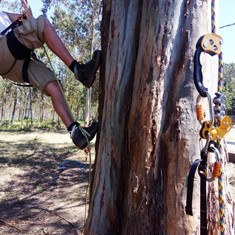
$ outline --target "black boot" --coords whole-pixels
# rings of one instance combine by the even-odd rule
[[[95,80],[95,76],[100,64],[101,51],[97,50],[95,50],[92,59],[88,62],[85,64],[77,63],[74,68],[74,73],[76,77],[76,79],[80,81],[82,84],[88,88],[90,88],[94,82]]]
[[[98,122],[94,122],[88,127],[80,127],[80,125],[78,123],[72,126],[70,133],[70,136],[73,142],[79,149],[83,149],[86,148],[89,142],[90,141],[92,140],[97,132],[98,128]]]

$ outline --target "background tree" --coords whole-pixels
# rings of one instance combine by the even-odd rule
[[[78,61],[84,62],[90,59],[93,48],[99,48],[100,38],[100,22],[99,18],[100,14],[100,1],[95,0],[83,2],[84,1],[44,1],[44,7],[43,11],[45,14],[50,6],[51,8],[50,14],[48,16],[64,43]],[[4,81],[0,85],[0,89],[3,105],[1,111],[1,123],[8,123],[9,119],[13,124],[16,117],[22,118],[22,126],[27,120],[26,125],[28,125],[28,117],[31,117],[30,125],[37,122],[37,120],[44,121],[50,120],[60,125],[59,119],[55,113],[49,98],[45,96],[41,96],[40,92],[34,91],[33,96],[28,95],[31,91],[31,89],[25,88],[18,88],[13,84],[8,81]],[[46,50],[42,49],[36,51],[38,58],[45,62],[50,67],[53,69],[57,77],[61,82],[64,88],[65,95],[69,105],[75,117],[81,121],[85,121],[87,89],[77,81],[74,79],[74,75],[72,73],[47,47]],[[92,98],[90,104],[92,108],[90,110],[92,117],[97,117],[98,98],[98,80],[94,86],[92,94],[88,96]],[[10,11],[20,12],[20,1],[11,1],[10,6],[8,1],[3,1],[2,4],[9,7]],[[6,83],[11,95],[5,98],[4,87]],[[8,112],[8,109],[12,111],[11,115],[3,112]],[[32,97],[34,101],[28,100],[26,99]],[[27,108],[21,106],[28,104]],[[4,104],[4,100],[9,102],[5,103]],[[31,114],[28,113],[31,109]]]
[[[233,63],[229,63],[231,64],[224,64],[224,92],[226,96],[226,107],[229,115],[235,115],[235,64]]]
[[[100,14],[100,8],[101,6],[100,1],[94,0],[92,1],[44,1],[45,10],[46,12],[49,7],[54,6],[55,10],[52,19],[53,24],[57,30],[58,33],[67,46],[73,53],[78,61],[83,62],[90,60],[94,49],[100,48],[100,22],[99,18]],[[71,95],[75,94],[74,102],[70,103],[73,107],[81,107],[79,111],[83,110],[83,115],[87,122],[89,122],[90,116],[95,117],[97,108],[97,99],[91,99],[97,97],[98,91],[97,81],[93,88],[91,94],[91,89],[87,90],[82,86],[83,91],[82,94],[81,99],[77,99],[81,101],[78,106],[76,99],[77,98],[77,90],[82,90],[78,86],[77,82],[72,79],[69,84],[67,84]],[[91,107],[95,107],[95,110],[91,109]]]
[[[198,143],[200,126],[196,118],[195,107],[198,94],[193,81],[193,71],[194,65],[193,58],[197,41],[203,35],[212,31],[209,25],[210,19],[208,1],[167,1],[115,0],[111,1],[103,0],[102,47],[103,58],[101,72],[101,92],[99,112],[100,131],[96,147],[96,159],[89,213],[85,229],[86,234],[199,234],[200,227],[199,214],[199,200],[194,200],[194,218],[185,214],[187,176],[191,163],[200,156]],[[199,182],[194,185],[194,198],[199,198]],[[230,215],[227,214],[227,222]]]

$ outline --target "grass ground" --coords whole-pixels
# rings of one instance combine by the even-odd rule
[[[0,235],[76,235],[81,233],[84,224],[86,195],[89,170],[88,156],[82,151],[77,150],[72,143],[67,133],[39,132],[0,132]],[[227,168],[231,189],[231,194],[234,201],[235,199],[235,164],[229,163]],[[234,127],[226,137],[230,140],[235,140],[235,128]],[[64,170],[57,169],[65,160],[68,167]],[[92,156],[94,156],[94,148],[92,148]]]
[[[89,170],[89,163],[84,152],[77,150],[71,142],[70,138],[67,133],[62,133],[26,132],[0,132],[0,231],[0,235],[71,235],[80,234],[84,224],[86,195]],[[58,165],[62,163],[66,163],[67,169],[63,170],[58,169]]]

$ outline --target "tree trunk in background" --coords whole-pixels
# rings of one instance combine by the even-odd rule
[[[7,88],[4,87],[4,92],[2,97],[1,110],[1,122],[5,121],[5,112],[6,108],[7,96]]]
[[[33,117],[32,112],[32,91],[31,86],[29,89],[28,87],[27,98],[25,103],[24,112],[24,119],[26,119],[27,126],[29,123],[29,121],[31,126],[33,122],[32,117]]]
[[[104,0],[102,34],[103,63],[101,67],[101,89],[99,113],[100,132],[97,138],[95,170],[91,195],[89,214],[85,228],[85,234],[107,235],[116,234],[136,235],[165,234],[169,235],[200,234],[200,192],[199,177],[196,177],[194,188],[194,217],[185,214],[187,178],[191,163],[201,155],[198,142],[200,126],[196,118],[195,106],[198,94],[193,81],[193,58],[197,41],[200,36],[210,32],[209,25],[210,20],[209,11],[209,3],[205,1],[199,1],[131,0]]]
[[[92,90],[91,88],[87,90],[86,98],[86,102],[85,117],[85,124],[88,125],[89,125],[91,116],[91,98]],[[94,48],[93,44],[94,38],[94,15],[92,15],[91,18],[91,24],[89,29],[90,37],[90,53],[92,59],[92,57]],[[93,1],[91,1],[93,8],[93,12],[95,12],[94,6],[92,2]]]
[[[91,108],[91,95],[92,89],[90,88],[91,89],[87,89],[86,99],[86,103],[85,116],[85,125],[89,125],[90,120]]]
[[[45,105],[44,96],[45,95],[41,94],[41,98],[40,109],[40,122],[43,122],[44,120],[44,107]]]
[[[13,124],[15,114],[16,110],[16,107],[18,99],[18,89],[16,88],[15,96],[13,104],[13,108],[11,118],[11,124]]]

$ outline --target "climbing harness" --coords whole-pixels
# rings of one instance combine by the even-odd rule
[[[27,17],[25,13],[23,13],[23,14],[19,16],[17,20],[14,21],[14,22],[1,32],[1,35],[6,35],[8,31],[10,31],[14,30],[14,29],[22,24],[23,20],[27,19]]]
[[[5,75],[9,73],[13,68],[14,67],[17,60],[23,60],[24,58],[24,62],[22,70],[22,75],[24,82],[29,84],[28,73],[28,68],[29,64],[32,59],[36,59],[36,56],[34,52],[30,49],[23,45],[16,37],[14,31],[15,28],[21,26],[24,20],[28,20],[26,14],[27,10],[26,10],[19,16],[17,20],[14,21],[14,22],[1,32],[1,35],[5,35],[7,38],[7,45],[9,49],[9,50],[15,59],[13,63],[8,70],[4,73],[0,74],[1,75]]]
[[[208,235],[207,194],[207,183],[213,182],[218,178],[218,202],[220,223],[219,227],[220,235],[225,235],[225,210],[223,190],[223,160],[221,152],[221,141],[233,126],[232,121],[230,117],[225,115],[225,98],[221,91],[222,91],[222,79],[223,75],[222,54],[221,48],[222,40],[221,36],[215,33],[215,1],[211,0],[211,23],[212,33],[207,34],[200,37],[196,45],[196,50],[194,56],[194,80],[195,86],[199,94],[197,101],[196,108],[197,118],[201,125],[201,128],[199,132],[200,139],[206,141],[206,142],[200,153],[201,158],[194,161],[190,169],[188,177],[186,211],[187,215],[193,215],[192,205],[193,187],[195,174],[197,170],[200,177],[200,235]],[[208,90],[203,83],[203,78],[202,67],[200,59],[202,53],[205,53],[211,56],[218,56],[218,92],[214,93],[216,97],[212,98]],[[208,159],[209,153],[214,155],[215,160],[211,176],[208,170]],[[203,107],[204,99],[208,99],[209,111],[209,120],[207,120]]]

